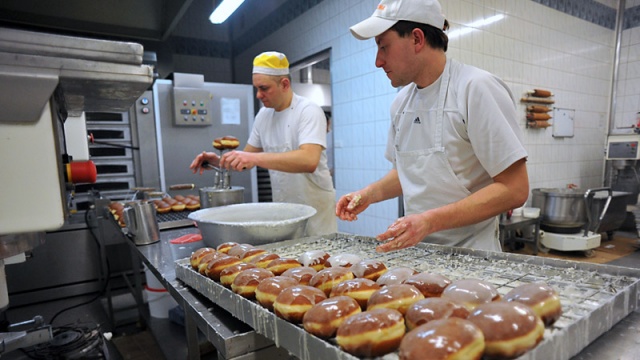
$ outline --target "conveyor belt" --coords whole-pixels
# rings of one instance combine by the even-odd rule
[[[283,257],[296,257],[308,250],[324,250],[330,254],[353,253],[365,258],[374,258],[383,261],[389,268],[397,266],[408,266],[420,271],[428,271],[444,275],[453,280],[468,278],[480,278],[493,284],[502,295],[521,284],[544,280],[559,292],[564,312],[562,317],[551,327],[546,329],[544,339],[538,346],[521,357],[521,359],[569,359],[627,315],[637,308],[640,270],[604,265],[583,263],[530,256],[456,248],[426,244],[390,253],[381,254],[375,252],[376,239],[337,233],[327,236],[292,240],[260,246]],[[243,298],[191,269],[187,258],[176,262],[176,276],[190,286],[262,334],[301,359],[353,359],[354,357],[340,350],[333,340],[325,341],[306,333],[302,327],[284,321],[255,302]]]

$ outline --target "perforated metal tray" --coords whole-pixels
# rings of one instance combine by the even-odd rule
[[[382,261],[390,268],[397,266],[408,266],[420,271],[428,271],[444,275],[453,280],[468,278],[480,278],[493,284],[502,295],[521,284],[539,281],[544,281],[558,291],[563,307],[563,315],[553,326],[546,329],[543,342],[518,359],[568,359],[579,352],[615,324],[637,308],[639,293],[640,270],[628,268],[505,253],[499,253],[426,244],[390,253],[375,253],[377,241],[373,238],[337,233],[332,235],[291,240],[260,246],[283,257],[296,257],[308,250],[324,250],[330,254],[353,253],[365,258],[374,258]],[[300,326],[284,321],[262,307],[256,302],[240,297],[228,289],[191,269],[187,258],[176,261],[176,277],[252,327],[258,332],[301,359],[352,359],[356,358],[339,349],[333,339],[326,341],[309,334]],[[397,354],[388,354],[384,359],[396,359]]]

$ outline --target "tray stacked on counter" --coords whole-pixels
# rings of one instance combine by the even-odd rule
[[[518,359],[569,359],[637,308],[640,282],[640,270],[621,267],[576,262],[530,256],[448,247],[422,243],[414,247],[388,253],[375,253],[375,246],[379,243],[374,238],[337,233],[329,235],[290,240],[259,246],[283,257],[295,258],[309,250],[322,250],[332,255],[344,253],[355,254],[361,257],[383,261],[388,268],[403,266],[446,276],[452,280],[471,278],[481,279],[494,285],[502,295],[522,284],[544,281],[558,292],[562,303],[563,316],[551,326],[546,328],[543,341]],[[357,358],[339,349],[334,339],[323,340],[306,332],[301,325],[296,325],[279,318],[256,302],[242,297],[205,276],[201,275],[192,269],[188,259],[176,260],[176,277],[275,343],[300,359],[353,359]],[[385,360],[397,358],[397,354],[384,355]]]

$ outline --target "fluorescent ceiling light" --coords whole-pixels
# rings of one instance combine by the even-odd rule
[[[214,24],[220,24],[224,22],[245,0],[223,0],[214,10],[208,19]]]
[[[463,28],[455,30],[449,33],[448,36],[451,39],[471,32],[477,30],[477,28],[483,27],[503,19],[505,17],[503,14],[499,14],[485,19],[478,20],[468,25]]]

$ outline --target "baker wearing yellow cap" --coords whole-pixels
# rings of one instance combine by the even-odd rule
[[[253,84],[257,91],[256,96],[264,105],[256,116],[250,136],[244,150],[227,152],[220,159],[215,153],[207,152],[198,155],[190,166],[193,171],[202,173],[204,169],[201,165],[205,161],[222,167],[239,171],[247,170],[257,166],[268,169],[270,175],[273,201],[304,204],[314,207],[317,212],[308,222],[307,231],[308,236],[333,233],[337,231],[337,223],[335,213],[335,191],[327,163],[326,146],[327,121],[323,110],[317,104],[292,92],[288,58],[280,52],[268,51],[257,55],[253,62]]]

